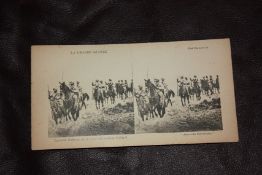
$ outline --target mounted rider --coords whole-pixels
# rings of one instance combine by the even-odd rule
[[[149,103],[149,99],[147,95],[146,91],[144,91],[142,86],[140,84],[138,87],[138,90],[135,94],[136,98],[139,99],[140,104],[138,104],[142,107],[143,111],[145,107],[145,104]]]
[[[53,88],[53,92],[52,93],[49,91],[48,90],[49,99],[52,101],[56,101],[61,99],[61,97],[60,92],[59,94],[56,88]]]
[[[83,91],[82,90],[82,86],[81,88],[80,83],[81,82],[77,81],[77,91],[78,89],[80,99],[82,99]]]
[[[100,83],[98,79],[97,79],[94,84],[94,89],[99,89],[100,87]]]
[[[109,86],[113,86],[114,85],[112,81],[112,79],[109,79],[108,83],[106,84]]]
[[[192,78],[193,86],[194,87],[199,87],[199,81],[196,75],[195,74],[193,80]]]
[[[100,82],[100,87],[99,87],[102,91],[102,96],[104,99],[105,92],[106,94],[106,89],[105,85],[101,79]]]
[[[95,99],[94,95],[95,91],[95,90],[100,88],[100,84],[98,79],[94,82],[96,83],[92,82],[92,89],[93,99]]]
[[[214,83],[212,76],[210,74],[209,80],[209,82],[212,86]]]
[[[184,80],[185,86],[189,93],[190,83],[190,82],[186,76],[185,78],[185,82]]]
[[[108,86],[108,90],[110,90],[114,92],[115,94],[114,83],[113,84],[112,79],[109,79],[108,83],[105,84]]]
[[[154,81],[155,83],[155,87],[156,87],[158,91],[157,91],[160,96],[160,93],[164,94],[166,93],[164,93],[165,89],[165,88],[162,83],[160,83],[159,79],[155,79]]]
[[[69,82],[69,88],[71,92],[77,95],[77,96],[79,100],[79,93],[78,89],[74,86],[74,82]]]
[[[183,78],[185,77],[181,76],[180,79],[177,79],[178,87],[181,87],[179,88],[184,87],[185,87],[185,88],[189,94],[189,89],[190,83],[187,78],[188,77]],[[179,95],[181,95],[180,89],[179,91]]]
[[[161,84],[163,85],[164,89],[164,95],[166,95],[169,89],[168,90],[168,85],[166,83],[164,78],[161,78]]]
[[[48,97],[50,101],[52,111],[56,113],[58,113],[59,107],[58,109],[59,105],[61,108],[62,104],[61,96],[60,92],[59,94],[56,88],[53,88],[53,92],[51,93],[48,89]]]

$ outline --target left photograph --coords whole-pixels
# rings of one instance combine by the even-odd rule
[[[37,84],[42,84],[41,90],[45,97],[41,94],[42,103],[47,102],[44,106],[48,109],[42,109],[47,113],[48,138],[82,136],[105,135],[130,134],[134,134],[134,115],[133,92],[133,79],[132,64],[128,62],[128,59],[107,59],[107,54],[100,53],[96,51],[85,52],[83,51],[73,51],[68,54],[66,59],[53,58],[39,59],[39,69],[42,69],[42,73],[39,73],[42,82]],[[45,73],[44,69],[48,70]]]
[[[48,97],[50,104],[50,112],[48,125],[49,129],[48,128],[49,137],[81,136],[94,135],[131,134],[134,133],[134,123],[133,86],[133,82],[131,78],[118,80],[116,77],[114,82],[111,77],[107,79],[102,78],[93,80],[79,81],[64,81],[58,82],[57,86],[52,87],[52,89],[48,89]]]

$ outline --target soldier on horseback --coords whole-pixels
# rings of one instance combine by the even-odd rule
[[[162,83],[160,83],[159,79],[155,79],[154,82],[155,80],[155,86],[158,90],[158,95],[161,91],[161,93],[166,94],[164,93],[165,89],[165,88]]]
[[[72,92],[77,95],[78,99],[79,97],[79,92],[76,88],[75,89],[74,82],[69,82],[69,87],[71,91]]]
[[[189,93],[190,84],[189,79],[188,81],[187,77],[185,77],[184,82],[184,84],[188,91]]]
[[[113,84],[112,79],[109,79],[109,82],[106,84],[109,86],[113,86]]]
[[[138,87],[138,90],[135,95],[136,97],[142,99],[142,100],[145,104],[147,102],[148,104],[148,98],[145,97],[147,97],[147,93],[144,91],[142,86],[140,84]]]
[[[138,90],[135,95],[138,99],[140,99],[141,104],[140,104],[143,109],[145,107],[143,106],[147,103],[149,103],[149,101],[147,97],[148,97],[146,92],[144,91],[142,86],[140,84],[138,87]]]
[[[79,94],[80,99],[82,99],[83,94],[82,87],[81,88],[80,83],[81,82],[77,81],[77,90]]]
[[[96,89],[100,88],[100,83],[98,79],[97,79],[95,83],[94,84],[94,88]]]
[[[53,93],[50,93],[50,91],[48,91],[49,93],[49,99],[52,101],[57,101],[61,99],[61,94],[59,93],[58,92],[56,88],[53,88]]]
[[[166,96],[167,93],[169,89],[168,90],[168,85],[166,83],[164,78],[161,78],[161,83],[164,88],[164,95]]]
[[[199,83],[198,85],[199,81],[196,75],[195,74],[193,80],[192,78],[193,86],[194,87],[199,87]]]
[[[53,111],[52,117],[55,121],[57,125],[58,120],[57,122],[57,120],[61,114],[62,102],[61,98],[61,94],[59,93],[58,92],[56,88],[53,88],[53,92],[51,93],[48,89],[48,99],[49,97],[52,113]]]

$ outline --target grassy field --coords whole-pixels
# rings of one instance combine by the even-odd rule
[[[82,109],[80,112],[80,116],[77,121],[64,121],[60,124],[56,125],[53,120],[49,116],[49,129],[48,131],[49,137],[63,137],[80,136],[103,135],[126,134],[134,134],[134,115],[133,111],[134,111],[132,98],[128,98],[125,102],[119,101],[114,105],[105,105],[104,109],[97,110],[94,105],[93,101],[89,102],[86,110]]]
[[[143,122],[140,117],[136,117],[136,133],[158,133],[179,132],[200,131],[209,131],[222,130],[222,120],[221,113],[220,98],[216,97],[204,99],[200,102],[196,102],[186,107],[182,107],[180,101],[179,97],[175,97],[177,98],[172,99],[173,104],[172,108],[171,106],[166,107],[166,115],[162,118],[151,118]]]

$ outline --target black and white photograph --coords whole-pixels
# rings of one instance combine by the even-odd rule
[[[212,75],[206,75],[199,79],[195,74],[193,77],[185,76],[174,77],[173,81],[171,80],[167,80],[163,77],[159,78],[144,78],[144,84],[137,85],[135,92],[136,102],[138,111],[138,115],[136,129],[136,133],[154,133],[177,132],[200,131],[210,131],[221,130],[223,129],[222,124],[221,108],[219,90],[219,78],[218,74],[214,80]]]
[[[132,66],[125,62],[120,62],[116,65],[107,59],[98,59],[90,65],[80,65],[82,63],[74,63],[72,66],[70,71],[61,72],[61,81],[56,82],[51,80],[47,87],[47,96],[50,106],[50,114],[48,117],[48,133],[49,137],[61,137],[84,136],[101,135],[134,134],[134,116],[133,93]],[[77,73],[68,73],[81,68],[83,66],[89,71],[84,76]],[[117,72],[123,72],[120,74]]]
[[[156,43],[97,45],[69,46],[34,46],[32,52],[32,135],[34,148],[52,148],[90,147],[156,145],[162,144],[183,143],[217,142],[237,140],[233,86],[229,40],[225,39],[216,40]]]
[[[207,131],[216,131],[223,130],[220,93],[220,74],[209,70],[209,65],[191,65],[185,58],[184,62],[180,61],[180,58],[173,58],[160,52],[159,59],[150,59],[150,54],[145,54],[143,59],[137,59],[138,64],[136,64],[135,70],[140,76],[136,75],[134,92],[135,98],[136,118],[135,116],[136,126],[136,133],[167,133],[184,132]],[[202,62],[199,58],[200,64]]]

